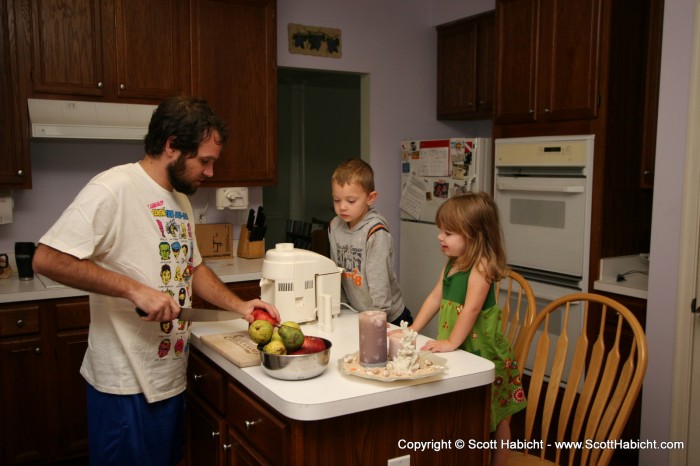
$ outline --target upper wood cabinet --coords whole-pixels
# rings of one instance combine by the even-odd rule
[[[29,36],[25,43],[30,45],[23,58],[27,61],[31,83],[30,95],[41,97],[103,99],[109,101],[150,101],[157,103],[168,96],[190,92],[189,17],[188,0],[142,0],[137,2],[125,0],[19,0],[26,8],[17,8],[19,19],[26,22],[25,33]]]
[[[31,188],[31,180],[30,165],[28,157],[24,157],[26,141],[21,137],[20,127],[22,119],[17,116],[21,115],[19,103],[16,97],[18,92],[17,87],[16,67],[12,59],[17,55],[11,52],[15,45],[13,40],[14,24],[7,9],[7,2],[0,2],[0,110],[0,139],[3,149],[3,155],[0,159],[0,186],[8,189]]]
[[[208,187],[236,185],[241,186],[274,185],[277,179],[277,81],[276,58],[276,0],[192,0],[193,83],[194,93],[207,99],[216,113],[229,124],[229,140],[214,168],[214,177],[204,183]]]
[[[448,119],[493,118],[493,93],[494,47],[495,37],[494,33],[495,13],[493,11],[438,26],[437,101],[437,119]]]
[[[497,59],[495,93],[495,123],[505,123],[588,119],[597,117],[600,96],[601,0],[496,0]]]

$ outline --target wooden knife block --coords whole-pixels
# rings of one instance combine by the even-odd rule
[[[247,227],[243,225],[240,232],[238,244],[237,255],[239,257],[250,259],[263,257],[265,253],[264,240],[255,241],[253,242],[249,241],[250,233]]]

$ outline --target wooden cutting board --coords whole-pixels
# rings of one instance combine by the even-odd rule
[[[209,346],[241,368],[253,366],[260,364],[260,358],[256,343],[251,340],[247,331],[240,331],[221,334],[205,335],[201,337],[202,342]]]

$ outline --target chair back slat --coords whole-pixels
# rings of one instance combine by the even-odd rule
[[[526,328],[531,324],[537,311],[536,306],[535,296],[531,287],[525,278],[521,275],[511,270],[506,278],[496,283],[495,290],[498,303],[502,310],[502,314],[501,331],[510,343],[517,355],[519,352],[520,344]],[[521,375],[522,373],[522,363],[521,365]]]

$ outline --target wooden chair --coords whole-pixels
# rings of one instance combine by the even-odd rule
[[[536,448],[510,452],[508,465],[562,464],[607,466],[614,452],[613,448],[597,449],[585,448],[586,442],[605,442],[619,439],[641,388],[647,365],[647,346],[644,331],[634,315],[620,303],[603,296],[587,293],[577,293],[562,297],[552,302],[539,312],[523,337],[519,361],[527,361],[528,352],[536,350],[529,387],[526,392],[528,404],[525,413],[524,440],[534,440],[540,443]],[[569,319],[582,319],[581,334],[568,335]],[[561,441],[584,442],[583,447],[555,449],[555,443]],[[554,335],[554,327],[561,327],[562,331]],[[570,354],[569,364],[563,363]]]
[[[501,329],[504,335],[510,342],[517,356],[519,352],[519,347],[525,330],[532,322],[537,311],[535,297],[531,287],[525,278],[516,272],[511,271],[508,278],[504,279],[497,283],[496,290],[497,301],[502,310],[502,318]]]

